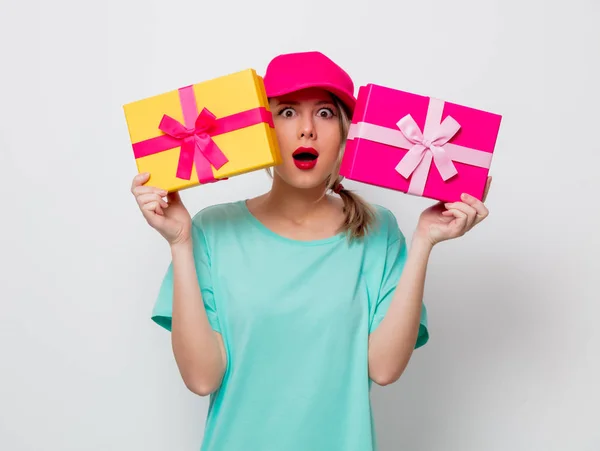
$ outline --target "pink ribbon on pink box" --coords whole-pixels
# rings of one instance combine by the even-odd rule
[[[422,132],[410,114],[406,115],[397,123],[398,129],[394,129],[364,122],[354,123],[350,125],[348,139],[359,138],[409,150],[394,169],[407,180],[410,178],[408,193],[421,196],[424,190],[431,165],[434,164],[445,182],[458,173],[453,161],[464,163],[483,168],[490,168],[492,157],[491,153],[454,144],[449,142],[460,129],[460,124],[453,118],[448,116],[441,122],[445,101],[434,98],[430,98],[424,129]]]
[[[134,155],[136,159],[177,147],[181,147],[176,176],[182,179],[190,180],[193,166],[195,165],[199,181],[204,184],[218,181],[214,177],[211,166],[219,169],[228,162],[227,158],[211,137],[264,122],[273,127],[272,115],[266,108],[262,107],[252,109],[217,119],[206,107],[199,114],[195,96],[192,85],[178,89],[185,125],[165,114],[158,127],[164,134],[160,136],[133,144]]]

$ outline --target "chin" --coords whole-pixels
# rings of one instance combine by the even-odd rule
[[[324,185],[331,171],[324,171],[317,167],[307,171],[300,170],[294,166],[289,168],[279,168],[275,169],[275,172],[285,183],[298,189],[313,189]]]

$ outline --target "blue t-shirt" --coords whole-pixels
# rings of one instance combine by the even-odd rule
[[[370,398],[371,381],[368,375],[368,336],[379,324],[387,311],[407,257],[407,245],[393,214],[383,207],[376,206],[377,224],[365,239],[349,243],[344,234],[314,241],[302,241],[285,238],[269,230],[248,210],[245,201],[207,207],[193,218],[192,236],[197,273],[208,318],[213,329],[223,335],[228,363],[220,388],[211,395],[202,449],[206,451],[369,451],[377,448]],[[172,268],[170,264],[151,317],[156,323],[170,330],[172,310]],[[421,347],[428,339],[426,308],[423,304],[420,331],[415,347]]]

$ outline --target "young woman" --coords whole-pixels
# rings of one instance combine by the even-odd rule
[[[283,161],[274,170],[271,191],[255,198],[209,207],[191,217],[177,193],[170,194],[148,185],[149,173],[135,176],[131,189],[146,220],[168,241],[173,256],[151,315],[155,322],[170,331],[174,355],[185,385],[195,394],[211,396],[202,449],[212,451],[367,451],[377,449],[369,393],[372,381],[385,386],[400,378],[414,350],[428,341],[427,316],[422,297],[428,257],[436,243],[463,235],[489,214],[482,202],[466,194],[461,202],[436,204],[422,212],[409,247],[391,211],[380,206],[371,206],[342,186],[338,173],[349,123],[355,104],[353,83],[347,73],[320,52],[279,55],[270,63],[264,78]]]

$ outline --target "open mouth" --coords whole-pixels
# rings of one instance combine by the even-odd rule
[[[294,160],[301,162],[310,162],[314,161],[318,158],[319,154],[314,148],[300,147],[294,152],[292,156],[293,156]]]
[[[294,163],[297,168],[301,170],[306,171],[310,170],[316,167],[319,154],[314,148],[303,147],[299,147],[292,155],[294,160]]]

